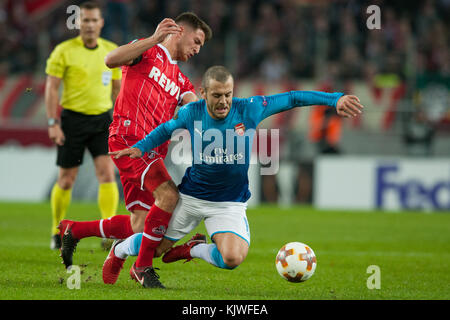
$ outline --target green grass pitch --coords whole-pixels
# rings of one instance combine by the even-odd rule
[[[108,252],[100,250],[100,240],[95,238],[85,239],[80,242],[74,257],[74,263],[82,269],[80,289],[69,289],[67,285],[68,274],[60,261],[59,252],[49,250],[51,217],[49,204],[0,203],[0,300],[26,299],[51,299],[90,300],[101,299],[228,300],[292,300],[315,299],[321,300],[374,299],[427,299],[450,299],[450,213],[427,214],[408,212],[394,213],[368,212],[319,211],[309,207],[296,207],[284,209],[273,206],[263,206],[247,210],[252,240],[248,256],[242,265],[232,271],[219,269],[197,259],[188,263],[178,262],[164,265],[159,258],[155,260],[155,266],[161,268],[159,275],[168,290],[146,290],[130,279],[129,270],[136,257],[128,258],[116,285],[104,285],[101,276],[101,267]],[[275,255],[286,242],[299,241],[308,244],[316,253],[318,265],[314,277],[303,283],[289,283],[279,276],[275,268]],[[72,203],[66,218],[81,220],[94,220],[100,217],[95,203]],[[372,274],[366,271],[371,264],[380,267],[380,289],[368,289],[367,280]],[[205,231],[203,224],[195,231]]]

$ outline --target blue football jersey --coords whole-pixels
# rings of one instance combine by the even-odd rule
[[[193,155],[192,166],[188,168],[178,188],[181,193],[205,200],[216,201],[246,202],[250,197],[248,174],[253,139],[256,132],[256,128],[261,121],[272,115],[298,106],[315,105],[327,105],[335,107],[338,99],[344,94],[340,93],[328,93],[313,91],[292,91],[270,96],[256,96],[244,99],[238,98],[233,98],[231,108],[226,118],[219,120],[215,120],[208,114],[205,100],[200,100],[186,105],[180,108],[177,115],[171,120],[162,124],[133,146],[140,149],[143,153],[149,151],[168,140],[175,130],[183,128],[189,130]]]

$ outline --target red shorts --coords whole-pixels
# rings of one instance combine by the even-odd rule
[[[154,199],[152,195],[153,191],[160,185],[165,182],[171,180],[171,178],[165,166],[162,155],[155,153],[145,153],[143,157],[135,159],[125,156],[118,159],[112,158],[119,172],[123,188],[124,196],[127,210],[131,212],[135,210],[149,210],[154,203]],[[114,135],[109,138],[109,151],[117,151],[128,148],[140,140],[137,137],[129,136]]]

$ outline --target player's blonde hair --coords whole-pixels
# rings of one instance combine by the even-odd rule
[[[217,66],[213,66],[207,69],[203,76],[202,81],[202,86],[205,90],[208,88],[210,79],[213,79],[222,83],[224,83],[232,76],[231,74],[226,67],[218,65]]]

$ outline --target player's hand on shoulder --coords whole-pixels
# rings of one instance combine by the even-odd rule
[[[182,26],[177,25],[174,20],[169,18],[164,18],[158,25],[153,35],[152,36],[158,43],[162,42],[168,35],[173,34],[181,34],[183,30]]]
[[[140,149],[136,148],[129,148],[118,151],[114,151],[107,153],[112,156],[116,159],[118,159],[124,156],[128,156],[131,158],[138,158],[142,157],[142,153]]]
[[[360,102],[359,98],[353,95],[345,95],[341,97],[340,97],[337,103],[336,108],[337,113],[339,116],[351,118],[355,117],[362,113],[363,106]]]

